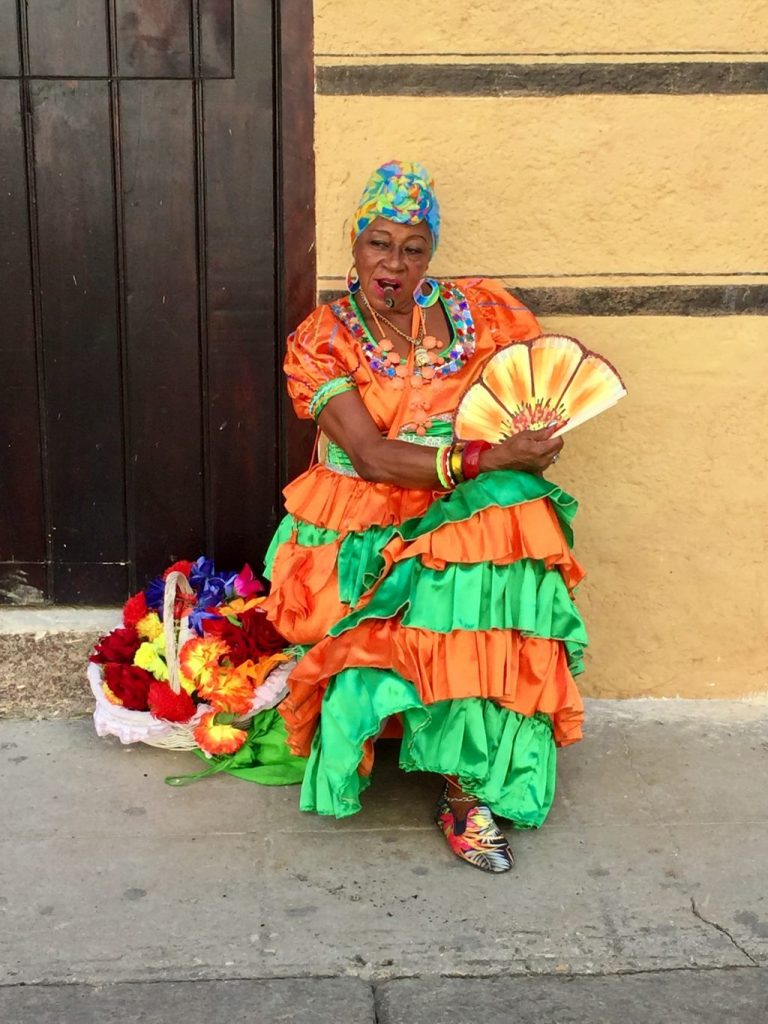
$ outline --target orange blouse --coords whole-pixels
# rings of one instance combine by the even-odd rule
[[[390,378],[375,369],[363,348],[360,321],[335,303],[318,307],[289,338],[284,367],[294,407],[299,418],[311,418],[311,405],[320,388],[332,381],[349,377],[381,432],[394,439],[421,412],[433,417],[451,417],[467,387],[475,380],[483,364],[498,348],[516,340],[534,338],[543,332],[532,313],[496,281],[474,278],[458,280],[450,283],[466,301],[474,328],[474,351],[458,371],[416,389],[407,385],[397,391]],[[377,525],[388,525],[425,512],[435,495],[434,491],[404,488],[392,484],[372,483],[353,476],[343,476],[318,464],[291,483],[285,490],[286,510],[304,521],[344,533]],[[449,300],[447,312],[450,320],[455,313]]]

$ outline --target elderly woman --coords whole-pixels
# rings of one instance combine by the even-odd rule
[[[435,819],[456,856],[490,873],[510,870],[514,857],[495,815],[526,829],[542,824],[554,796],[556,747],[579,739],[583,707],[573,679],[586,637],[570,595],[582,574],[567,544],[576,503],[541,474],[555,462],[563,444],[547,430],[525,431],[498,445],[452,443],[452,415],[464,391],[498,347],[542,334],[533,314],[492,280],[437,281],[427,275],[439,239],[440,217],[432,179],[422,165],[391,162],[373,172],[354,218],[348,295],[316,309],[289,338],[284,368],[296,414],[315,419],[321,432],[321,461],[286,488],[286,513],[268,554],[270,617],[301,655],[289,681],[289,695],[280,706],[292,750],[309,758],[301,793],[301,810],[344,817],[359,811],[361,793],[370,784],[376,737],[395,728],[402,736],[400,764],[405,771],[434,772],[445,779]]]

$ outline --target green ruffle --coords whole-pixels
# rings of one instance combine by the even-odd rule
[[[586,630],[560,572],[555,568],[547,570],[541,561],[524,559],[510,565],[496,565],[489,563],[451,564],[441,571],[424,566],[416,557],[396,564],[376,588],[370,601],[361,609],[348,615],[331,628],[330,635],[336,636],[368,619],[386,619],[402,613],[402,625],[445,633],[458,630],[516,629],[527,634],[585,645],[587,640]]]
[[[265,558],[264,576],[270,580],[272,576],[272,568],[277,551],[280,546],[294,538],[298,544],[307,547],[321,546],[336,541],[340,535],[337,531],[317,526],[301,520],[290,514],[286,514],[281,520],[268,548]]]
[[[508,507],[548,497],[553,506],[569,546],[573,546],[572,522],[578,507],[577,501],[555,484],[532,474],[510,470],[500,470],[479,475],[476,479],[464,482],[449,494],[433,503],[423,516],[412,518],[395,527],[393,531],[408,541],[434,531],[444,524],[464,521],[481,511],[493,506]]]
[[[364,741],[377,736],[388,716],[402,712],[404,732],[399,761],[402,769],[456,775],[464,789],[474,794],[496,814],[509,819],[522,829],[541,826],[555,797],[556,750],[549,717],[541,713],[529,718],[479,698],[443,701],[424,707],[413,685],[391,669],[351,668],[339,673],[328,687],[302,786],[300,809],[343,818],[360,811],[360,797],[371,781],[357,773]]]
[[[568,544],[573,545],[572,521],[578,506],[576,500],[556,485],[530,474],[513,471],[495,471],[466,482],[444,497],[435,501],[423,516],[412,518],[398,525],[385,527],[374,526],[365,531],[347,534],[341,542],[338,563],[340,601],[354,608],[365,593],[371,590],[383,574],[385,567],[382,551],[395,535],[410,542],[447,524],[466,521],[489,507],[509,507],[546,497],[551,501]]]

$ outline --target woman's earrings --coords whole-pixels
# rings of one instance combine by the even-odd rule
[[[359,290],[361,286],[360,280],[354,262],[346,274],[346,287],[350,295],[355,295]]]
[[[422,309],[429,308],[437,302],[440,292],[440,287],[438,281],[433,278],[425,277],[418,284],[413,294],[414,302]],[[425,294],[424,290],[425,285],[428,290]]]

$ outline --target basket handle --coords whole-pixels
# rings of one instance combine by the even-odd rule
[[[189,623],[189,612],[187,611],[179,618],[178,638],[175,627],[174,609],[176,598],[177,589],[187,596],[195,593],[187,577],[181,571],[172,571],[166,579],[164,593],[163,618],[166,658],[169,675],[169,684],[174,694],[179,694],[181,690],[180,673],[178,658],[180,651],[190,634]]]

